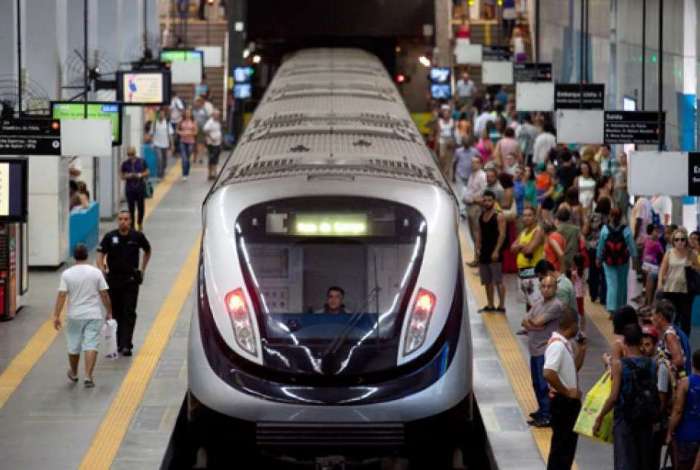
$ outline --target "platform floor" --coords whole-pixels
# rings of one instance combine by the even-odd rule
[[[156,196],[147,202],[145,232],[153,246],[153,256],[141,291],[133,357],[114,360],[99,359],[95,377],[97,385],[93,390],[68,383],[65,342],[61,333],[56,334],[47,320],[52,311],[60,271],[31,271],[27,305],[14,321],[0,325],[0,467],[21,469],[78,468],[152,469],[160,466],[184,395],[186,384],[186,342],[192,304],[191,288],[196,274],[196,260],[200,231],[200,206],[209,186],[204,168],[195,167],[188,182],[180,182],[178,167],[174,167],[156,189]],[[524,312],[524,304],[517,299],[515,275],[507,276],[507,315],[474,313],[484,302],[484,295],[475,271],[467,268],[465,272],[470,296],[470,319],[474,341],[475,391],[494,456],[500,468],[542,469],[549,444],[549,430],[530,429],[526,423],[526,416],[536,405],[530,381],[528,357],[524,338],[515,335]],[[608,348],[612,327],[601,305],[588,305],[590,320],[587,331],[590,341],[582,377],[585,389],[589,389],[603,372],[600,356]],[[611,468],[613,447],[581,438],[576,459],[578,468]],[[464,261],[471,258],[470,242],[465,238],[465,228],[461,227]],[[103,231],[112,229],[113,223],[103,225]]]

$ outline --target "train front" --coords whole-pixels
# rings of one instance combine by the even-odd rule
[[[208,201],[198,287],[198,306],[191,329],[189,365],[190,417],[194,425],[206,423],[203,433],[215,428],[218,437],[230,433],[238,444],[278,455],[302,456],[307,453],[376,454],[400,452],[450,432],[447,422],[462,425],[471,417],[471,347],[453,204],[445,192],[432,186],[401,183],[370,185],[357,196],[357,183],[319,181],[306,196],[298,197],[285,184],[269,185],[263,203],[241,188],[224,187]],[[411,191],[400,190],[401,184],[411,186]]]

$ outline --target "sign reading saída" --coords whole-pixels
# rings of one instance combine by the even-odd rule
[[[658,112],[639,111],[611,111],[605,113],[604,138],[605,143],[612,144],[633,144],[650,145],[658,143],[661,133],[659,127],[659,116]],[[665,128],[665,112],[661,113],[661,129]]]

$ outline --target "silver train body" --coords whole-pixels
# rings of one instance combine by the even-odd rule
[[[191,325],[189,348],[189,415],[192,425],[220,436],[227,429],[238,442],[282,457],[312,452],[375,454],[405,450],[433,439],[440,441],[472,418],[472,349],[458,235],[458,217],[454,197],[410,117],[397,90],[379,60],[364,51],[348,49],[310,49],[297,52],[280,67],[205,204],[196,306]],[[324,300],[330,286],[342,287],[345,301],[341,313],[330,313]],[[221,438],[223,448],[233,441]]]

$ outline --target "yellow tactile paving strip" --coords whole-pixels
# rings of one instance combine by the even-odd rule
[[[523,354],[505,316],[501,314],[484,313],[480,314],[500,359],[501,366],[506,373],[522,410],[526,414],[535,411],[537,407],[530,376],[530,367]],[[536,428],[532,427],[531,432],[542,457],[545,462],[548,458],[551,438],[551,430],[547,428]],[[466,267],[465,277],[478,306],[486,304],[485,293],[477,274]],[[473,258],[473,251],[466,238],[464,227],[460,227],[460,238],[462,249],[462,256],[465,263]],[[578,466],[574,464],[573,469],[577,470]]]
[[[132,419],[138,408],[161,356],[167,345],[180,313],[192,289],[197,273],[197,265],[201,238],[198,237],[158,313],[144,341],[109,408],[80,466],[81,470],[109,469],[115,458]]]
[[[58,333],[54,328],[52,319],[47,319],[27,342],[24,347],[7,366],[0,376],[0,409],[3,407],[30,371],[52,344]],[[181,175],[180,165],[171,167],[163,181],[156,186],[153,197],[146,200],[144,220],[148,218]]]

